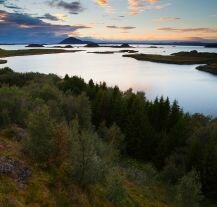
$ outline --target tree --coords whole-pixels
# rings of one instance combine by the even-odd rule
[[[50,116],[48,107],[45,105],[43,105],[38,107],[35,111],[35,112],[30,113],[27,123],[27,127],[29,132],[29,137],[24,144],[24,151],[34,159],[38,164],[42,164],[45,166],[47,166],[55,150],[54,140],[55,128],[55,123],[53,119]]]
[[[78,118],[79,124],[80,125],[85,128],[90,128],[91,126],[91,118],[92,114],[91,111],[90,102],[87,96],[83,93],[80,95],[75,97],[70,95],[64,97],[62,100],[61,106],[64,114],[64,116],[68,124],[73,120],[76,118]]]
[[[202,198],[201,187],[202,187],[197,172],[193,170],[181,178],[177,186],[176,187],[176,197],[175,195],[176,202],[178,207],[199,207],[203,197]]]
[[[105,169],[105,163],[102,156],[102,151],[105,152],[105,151],[101,149],[105,147],[100,141],[96,134],[91,131],[86,129],[82,130],[79,126],[78,120],[77,119],[72,122],[71,127],[71,132],[70,136],[71,143],[70,158],[68,171],[71,178],[79,184],[83,188],[91,184],[94,184],[100,180],[104,177]]]

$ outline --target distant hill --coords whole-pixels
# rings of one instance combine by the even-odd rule
[[[89,41],[85,41],[78,39],[74,37],[70,37],[68,38],[67,38],[60,42],[59,44],[90,44],[94,42]]]

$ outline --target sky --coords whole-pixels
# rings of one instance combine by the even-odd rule
[[[122,40],[131,41],[189,41],[212,42],[217,42],[217,0],[0,0],[0,43],[22,43],[26,42],[37,43],[41,42],[46,43],[56,43],[70,36],[96,40],[111,41],[118,41]]]

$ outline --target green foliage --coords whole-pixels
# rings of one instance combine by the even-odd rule
[[[180,207],[199,207],[202,199],[201,186],[198,175],[195,171],[191,171],[191,172],[187,174],[183,177],[180,180],[176,188],[176,197],[175,195],[177,206]]]
[[[33,160],[35,160],[38,164],[42,164],[46,165],[49,163],[49,159],[50,159],[54,152],[55,147],[54,144],[55,122],[54,121],[50,116],[48,107],[43,105],[38,107],[35,111],[35,112],[30,113],[27,124],[28,129],[29,133],[29,138],[24,144],[24,150],[27,154],[31,156]]]
[[[105,172],[104,165],[104,161],[102,156],[100,156],[100,149],[98,149],[102,144],[99,139],[95,133],[89,130],[83,129],[85,130],[80,130],[78,122],[78,120],[76,120],[72,122],[71,133],[71,140],[70,163],[70,172],[71,177],[83,187],[88,186],[86,185],[94,184],[103,178]]]
[[[28,109],[28,101],[26,97],[25,96],[24,92],[20,89],[16,87],[1,87],[0,90],[0,127],[4,127],[9,125],[10,124],[24,124],[24,121],[26,117],[26,113]]]
[[[217,121],[215,120],[210,123],[210,124],[195,131],[190,142],[188,152],[188,161],[187,163],[189,168],[193,166],[194,167],[200,172],[201,179],[203,186],[203,190],[206,194],[208,196],[212,198],[216,198],[217,194],[217,182],[215,182],[215,181],[217,177]]]
[[[67,122],[69,123],[77,117],[80,125],[85,128],[90,128],[91,126],[91,110],[90,103],[88,98],[85,94],[81,94],[81,95],[75,97],[70,95],[66,96],[62,99],[62,109]]]

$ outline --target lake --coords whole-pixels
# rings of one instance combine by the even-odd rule
[[[131,88],[135,91],[145,91],[146,97],[152,100],[157,96],[169,97],[171,101],[176,99],[184,111],[192,113],[201,113],[208,115],[217,116],[217,76],[196,70],[197,65],[173,65],[140,61],[130,58],[122,57],[123,54],[119,53],[111,54],[92,54],[86,52],[103,51],[115,51],[122,50],[119,48],[107,48],[109,47],[91,48],[76,47],[72,49],[83,49],[87,51],[75,53],[70,53],[43,55],[14,57],[6,58],[8,63],[0,66],[2,67],[7,66],[18,72],[29,72],[54,73],[62,77],[66,74],[79,76],[83,78],[87,81],[92,78],[96,82],[105,81],[110,86],[118,85],[120,89],[125,90]],[[181,51],[187,51],[196,50],[199,52],[217,52],[217,48],[210,48],[187,46],[174,46],[158,45],[157,48],[147,48],[151,45],[134,45],[133,50],[137,50],[141,53],[154,54],[163,54],[165,55]],[[7,49],[23,49],[25,45],[1,45],[0,48]]]

